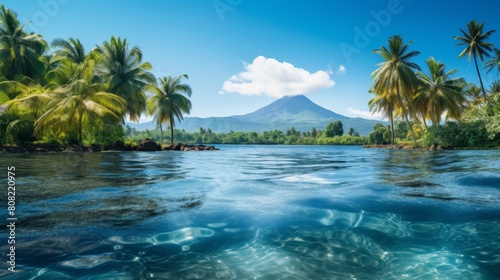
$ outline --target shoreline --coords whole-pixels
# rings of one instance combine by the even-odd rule
[[[490,148],[484,147],[462,148],[456,148],[452,146],[444,146],[436,144],[433,145],[428,147],[423,147],[411,145],[399,144],[366,144],[361,146],[364,148],[379,149],[387,149],[410,150],[427,150],[431,151],[440,150],[500,150],[500,147],[494,147]]]
[[[149,139],[143,141],[138,145],[133,146],[124,144],[123,141],[118,141],[114,144],[100,145],[88,145],[84,146],[73,144],[59,145],[55,145],[43,143],[31,143],[27,145],[19,146],[0,146],[0,154],[5,153],[74,153],[79,152],[83,153],[100,152],[132,152],[137,151],[141,152],[170,151],[218,151],[219,149],[213,145],[197,144],[184,144],[180,143],[174,144],[159,144]],[[374,149],[414,150],[426,150],[430,151],[443,150],[500,150],[500,147],[484,148],[486,147],[466,148],[456,148],[451,146],[433,145],[429,147],[424,147],[402,144],[366,144],[364,145],[355,145],[363,148]],[[240,145],[275,145],[273,144],[237,144]],[[310,146],[326,146],[324,145],[307,145]],[[344,145],[327,145],[330,146],[346,146]],[[293,145],[284,145],[287,146],[295,146]]]
[[[132,152],[136,151],[143,152],[168,151],[216,151],[221,149],[214,146],[203,145],[203,144],[198,145],[184,144],[180,143],[168,145],[157,144],[156,142],[148,140],[137,146],[125,145],[121,140],[114,144],[102,145],[89,145],[85,146],[68,144],[66,145],[55,145],[39,143],[20,146],[0,146],[0,154],[3,153],[72,153],[81,152],[85,153],[100,152]]]

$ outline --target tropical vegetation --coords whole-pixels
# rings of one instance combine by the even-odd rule
[[[124,120],[137,121],[145,113],[152,114],[160,125],[167,122],[173,132],[175,120],[181,121],[184,114],[189,113],[191,106],[189,99],[192,93],[189,85],[179,83],[180,78],[188,76],[156,78],[151,72],[151,63],[143,61],[143,53],[138,46],[130,46],[127,39],[112,36],[109,40],[87,52],[80,40],[74,38],[56,39],[49,45],[40,34],[30,33],[24,30],[28,23],[21,23],[13,11],[0,4],[0,144],[21,144],[34,141],[57,144],[78,144],[111,143],[124,138]]]
[[[450,146],[462,148],[477,148],[498,147],[500,143],[500,80],[492,82],[488,90],[484,86],[478,61],[484,62],[483,68],[489,72],[495,69],[500,76],[499,51],[489,40],[496,30],[484,31],[484,24],[473,20],[467,24],[467,30],[459,29],[461,36],[455,36],[459,46],[465,45],[465,49],[458,53],[458,58],[466,56],[469,60],[473,59],[479,82],[479,86],[457,76],[458,69],[447,70],[444,63],[431,57],[426,60],[427,72],[422,71],[421,66],[410,60],[420,55],[418,51],[410,50],[410,42],[405,44],[401,36],[397,35],[389,37],[387,45],[373,51],[382,58],[382,62],[377,64],[378,68],[372,73],[373,82],[369,92],[375,95],[368,103],[372,112],[380,112],[390,120],[390,127],[376,126],[370,137],[370,142],[381,144],[394,143],[398,139],[394,126],[394,121],[405,122],[414,146],[426,146],[435,145]],[[399,141],[405,143],[404,135],[400,135]],[[485,61],[489,57],[493,58]]]
[[[174,135],[175,119],[181,122],[184,113],[189,114],[192,106],[191,102],[188,97],[192,95],[192,90],[190,86],[186,84],[182,84],[180,81],[182,77],[188,79],[188,75],[185,74],[175,77],[170,76],[161,78],[159,87],[153,87],[154,95],[149,100],[147,105],[148,111],[150,114],[154,115],[154,121],[155,119],[160,130],[160,140],[163,141],[162,123],[167,122],[169,123],[171,138],[171,145],[174,141]]]
[[[369,137],[360,136],[354,129],[349,128],[347,134],[341,133],[332,136],[328,135],[328,130],[332,127],[343,127],[343,124],[339,121],[329,123],[324,130],[313,128],[309,131],[299,131],[292,127],[285,131],[278,130],[266,131],[260,133],[254,132],[236,132],[232,131],[227,133],[214,133],[211,129],[201,128],[195,132],[187,132],[184,130],[174,129],[174,133],[170,132],[171,141],[180,142],[186,144],[267,144],[290,145],[358,145],[369,144]],[[147,137],[152,137],[155,139],[160,139],[163,132],[158,129],[152,130],[139,131],[126,125],[125,130],[125,143],[132,146],[137,145],[143,139]]]

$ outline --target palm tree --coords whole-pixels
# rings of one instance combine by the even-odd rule
[[[371,112],[381,112],[385,115],[383,116],[388,118],[390,122],[391,132],[391,144],[395,144],[394,124],[395,110],[394,105],[396,104],[396,100],[391,100],[391,98],[394,99],[395,95],[380,94],[376,94],[376,96],[371,99],[368,104]],[[374,93],[373,90],[369,92]]]
[[[79,142],[83,143],[83,129],[85,124],[95,127],[96,123],[107,121],[118,122],[122,121],[122,115],[125,109],[126,103],[121,97],[111,93],[105,92],[106,85],[95,81],[94,71],[95,65],[94,60],[90,60],[80,65],[67,61],[56,69],[49,73],[51,77],[64,77],[71,76],[71,80],[63,79],[64,83],[57,86],[58,80],[51,81],[51,85],[47,91],[41,95],[50,100],[46,111],[42,116],[38,118],[35,124],[35,134],[38,135],[43,131],[47,129],[55,130],[56,132],[68,134],[76,133]],[[73,130],[76,125],[76,132]]]
[[[42,81],[45,73],[46,64],[42,55],[47,48],[47,44],[39,34],[27,34],[23,29],[26,24],[21,25],[17,17],[16,13],[2,5],[0,7],[0,74],[10,80],[13,80],[17,76],[22,75],[27,76],[39,82]]]
[[[55,39],[52,43],[52,47],[57,49],[52,53],[51,63],[57,62],[63,59],[68,59],[72,62],[79,64],[84,62],[88,55],[85,53],[85,49],[83,45],[79,39],[69,38],[68,40],[60,39]]]
[[[402,110],[403,116],[411,129],[409,121],[409,115],[411,115],[415,122],[419,122],[415,116],[415,112],[413,104],[413,94],[419,83],[418,79],[412,69],[421,70],[418,65],[408,60],[420,54],[418,51],[407,51],[411,42],[403,45],[403,40],[398,34],[389,38],[388,43],[388,49],[384,46],[372,52],[379,55],[384,59],[384,62],[377,64],[378,68],[370,75],[374,78],[372,90],[377,94],[388,95],[391,102],[395,100],[394,108],[398,108]],[[411,131],[415,145],[418,145],[412,128]]]
[[[469,106],[478,106],[482,104],[484,104],[485,100],[484,99],[481,95],[481,89],[478,87],[473,83],[469,83],[462,86],[464,89],[464,94],[465,96],[468,100]]]
[[[102,59],[100,69],[104,77],[109,84],[107,91],[115,94],[123,98],[127,103],[126,113],[128,113],[130,121],[138,121],[142,113],[146,108],[146,96],[145,92],[148,86],[155,83],[155,77],[148,71],[152,69],[151,65],[146,62],[142,62],[142,52],[137,46],[133,46],[130,50],[126,39],[112,37],[110,42],[104,42],[102,46],[97,50]]]
[[[0,90],[4,95],[4,104],[0,106],[3,110],[3,118],[4,128],[2,129],[4,133],[4,142],[19,143],[32,139],[34,128],[34,124],[37,118],[42,114],[47,103],[47,99],[43,98],[43,87],[38,84],[26,85],[16,81],[4,81],[0,83]],[[2,94],[0,92],[0,100]]]
[[[491,85],[489,91],[492,94],[496,94],[500,93],[500,80],[496,80],[498,81],[494,81]]]
[[[490,100],[500,105],[500,80],[497,80],[492,83],[489,90],[490,94],[489,99],[490,97]]]
[[[446,118],[459,119],[464,103],[465,105],[466,100],[462,93],[462,89],[460,85],[464,83],[464,80],[460,78],[451,78],[451,76],[458,72],[455,70],[446,71],[444,64],[439,61],[435,61],[434,57],[430,57],[426,62],[429,70],[429,76],[422,72],[418,72],[417,75],[421,82],[421,86],[418,90],[415,98],[415,102],[418,107],[418,111],[421,112],[424,118],[424,123],[426,118],[430,119],[433,125],[438,125],[441,119],[441,115],[446,111]]]
[[[495,48],[494,51],[494,57],[489,60],[486,61],[484,65],[484,68],[488,68],[487,74],[488,73],[494,69],[496,66],[497,70],[497,74],[500,74],[500,49]]]
[[[488,52],[492,51],[493,43],[486,42],[489,38],[496,30],[490,30],[483,34],[484,22],[480,24],[475,20],[473,20],[467,24],[467,32],[461,29],[460,30],[464,37],[459,36],[455,36],[454,39],[461,41],[456,46],[464,45],[467,47],[457,56],[460,58],[467,55],[469,63],[472,56],[474,59],[476,69],[479,79],[484,99],[486,100],[486,93],[483,84],[478,65],[477,60],[478,56],[481,61],[483,61],[484,57],[488,57],[490,56]]]
[[[154,115],[154,118],[159,126],[161,134],[161,141],[163,141],[162,123],[169,122],[171,133],[171,145],[174,141],[174,135],[175,117],[180,122],[183,118],[183,113],[189,114],[191,109],[191,102],[188,98],[192,95],[192,90],[190,86],[186,84],[181,84],[181,79],[184,78],[188,79],[188,75],[185,74],[174,77],[170,76],[161,78],[159,87],[154,87],[153,89],[154,95],[149,100],[147,106],[149,114]]]

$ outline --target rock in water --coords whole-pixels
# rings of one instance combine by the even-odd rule
[[[148,138],[141,140],[140,146],[140,150],[145,151],[157,151],[161,149],[161,146],[153,140]]]

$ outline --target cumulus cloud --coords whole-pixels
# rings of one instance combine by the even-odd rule
[[[234,75],[224,82],[221,93],[233,92],[245,95],[264,95],[274,97],[282,97],[286,95],[296,95],[305,94],[316,90],[333,87],[335,83],[326,71],[319,71],[312,73],[286,62],[280,62],[275,59],[262,56],[257,56],[251,64],[244,62],[244,71]]]
[[[345,75],[346,74],[346,70],[345,66],[341,65],[340,65],[336,73],[337,74],[341,74]]]
[[[373,113],[368,111],[364,111],[350,107],[346,109],[352,117],[358,117],[366,119],[377,120],[386,120],[381,112],[377,112]]]

